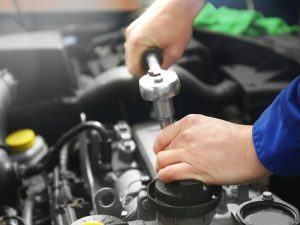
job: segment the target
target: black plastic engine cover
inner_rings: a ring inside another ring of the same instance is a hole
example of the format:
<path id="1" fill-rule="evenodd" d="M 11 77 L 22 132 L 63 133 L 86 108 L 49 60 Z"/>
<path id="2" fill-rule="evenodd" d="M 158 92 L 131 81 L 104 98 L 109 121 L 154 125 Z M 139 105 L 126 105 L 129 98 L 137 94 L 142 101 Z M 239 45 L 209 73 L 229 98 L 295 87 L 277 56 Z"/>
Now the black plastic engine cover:
<path id="1" fill-rule="evenodd" d="M 7 68 L 15 77 L 19 84 L 17 96 L 16 96 L 14 105 L 16 106 L 30 104 L 34 103 L 62 97 L 62 96 L 71 95 L 77 86 L 75 77 L 71 70 L 70 62 L 65 51 L 62 38 L 59 32 L 53 32 L 33 32 L 8 35 L 4 35 L 0 37 L 0 68 Z"/>

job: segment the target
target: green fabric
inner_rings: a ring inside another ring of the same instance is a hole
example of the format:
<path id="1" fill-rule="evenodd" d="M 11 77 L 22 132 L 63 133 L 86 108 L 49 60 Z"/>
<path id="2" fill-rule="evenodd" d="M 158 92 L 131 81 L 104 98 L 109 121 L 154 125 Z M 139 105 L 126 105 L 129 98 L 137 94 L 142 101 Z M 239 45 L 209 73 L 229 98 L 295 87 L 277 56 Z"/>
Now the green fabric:
<path id="1" fill-rule="evenodd" d="M 197 16 L 194 21 L 194 28 L 201 28 L 217 32 L 221 32 L 233 35 L 257 36 L 262 35 L 277 35 L 290 33 L 298 30 L 298 26 L 290 26 L 283 20 L 279 18 L 268 18 L 264 17 L 262 13 L 256 11 L 250 10 L 240 10 L 223 7 L 216 9 L 211 3 L 207 3 L 203 10 Z"/>

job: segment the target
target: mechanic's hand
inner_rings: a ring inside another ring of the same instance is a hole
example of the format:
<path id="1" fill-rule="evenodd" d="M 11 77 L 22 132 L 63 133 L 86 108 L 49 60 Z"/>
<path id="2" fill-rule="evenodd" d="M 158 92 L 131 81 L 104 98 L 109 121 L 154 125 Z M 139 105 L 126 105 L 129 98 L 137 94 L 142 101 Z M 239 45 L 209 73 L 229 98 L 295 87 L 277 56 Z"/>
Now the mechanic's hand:
<path id="1" fill-rule="evenodd" d="M 192 24 L 195 17 L 202 8 L 204 4 L 204 0 L 156 0 L 146 11 L 127 28 L 126 33 L 125 54 L 126 62 L 129 72 L 134 75 L 142 75 L 146 72 L 141 67 L 141 57 L 145 50 L 152 47 L 158 48 L 162 50 L 164 55 L 164 60 L 162 65 L 162 69 L 166 69 L 180 57 L 183 52 L 185 47 L 191 36 L 192 32 Z"/>
<path id="2" fill-rule="evenodd" d="M 210 184 L 237 184 L 252 181 L 270 175 L 270 172 L 262 165 L 257 157 L 252 140 L 252 126 L 240 125 L 217 119 L 200 115 L 189 115 L 184 118 L 160 131 L 154 144 L 154 150 L 157 155 L 156 169 L 157 169 L 159 178 L 163 181 L 168 182 L 176 180 L 192 179 L 201 181 Z"/>

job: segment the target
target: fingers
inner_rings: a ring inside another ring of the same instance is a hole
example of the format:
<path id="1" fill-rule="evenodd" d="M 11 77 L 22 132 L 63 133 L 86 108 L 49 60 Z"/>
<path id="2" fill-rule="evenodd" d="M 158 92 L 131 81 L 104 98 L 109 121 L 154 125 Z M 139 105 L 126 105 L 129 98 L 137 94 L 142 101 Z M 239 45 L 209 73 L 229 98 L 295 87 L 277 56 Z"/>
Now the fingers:
<path id="1" fill-rule="evenodd" d="M 166 70 L 180 58 L 183 53 L 184 49 L 185 49 L 185 45 L 181 46 L 174 45 L 170 45 L 169 47 L 164 50 L 164 54 L 163 59 L 164 59 L 162 65 L 161 64 L 162 69 Z"/>
<path id="2" fill-rule="evenodd" d="M 137 32 L 128 32 L 128 37 L 126 37 L 127 40 L 124 45 L 125 49 L 125 59 L 128 70 L 132 75 L 136 76 L 140 76 L 145 75 L 147 71 L 145 70 L 148 68 L 143 68 L 142 65 L 143 55 L 148 49 L 155 48 L 159 49 L 163 51 L 163 65 L 166 65 L 165 66 L 161 68 L 167 69 L 172 64 L 174 60 L 170 60 L 168 54 L 165 54 L 164 49 L 157 41 L 155 38 L 151 38 L 150 36 L 146 37 L 142 35 Z M 167 63 L 169 65 L 166 67 Z"/>
<path id="3" fill-rule="evenodd" d="M 164 149 L 168 148 L 171 149 L 176 148 L 180 148 L 184 147 L 186 143 L 190 143 L 195 141 L 196 134 L 195 133 L 191 128 L 198 124 L 200 124 L 204 121 L 206 117 L 202 115 L 197 115 L 191 114 L 172 124 L 160 131 L 154 143 L 153 149 L 154 149 L 155 154 L 156 154 Z"/>
<path id="4" fill-rule="evenodd" d="M 144 74 L 145 72 L 141 66 L 140 60 L 142 52 L 143 52 L 146 47 L 144 45 L 143 40 L 143 36 L 137 27 L 139 26 L 139 19 L 137 19 L 128 26 L 125 33 L 126 41 L 124 45 L 125 51 L 125 60 L 128 70 L 132 75 L 136 76 L 140 76 Z"/>
<path id="5" fill-rule="evenodd" d="M 181 44 L 177 46 L 173 44 L 170 40 L 165 41 L 161 39 L 151 32 L 148 31 L 154 28 L 150 26 L 145 24 L 146 23 L 138 19 L 131 24 L 126 30 L 125 37 L 126 35 L 126 41 L 124 45 L 125 51 L 125 59 L 127 67 L 130 73 L 135 76 L 140 76 L 146 74 L 145 68 L 142 68 L 142 54 L 150 48 L 157 48 L 163 50 L 163 61 L 162 66 L 161 64 L 162 69 L 167 69 L 182 55 L 185 45 Z M 146 17 L 145 15 L 142 17 Z"/>
<path id="6" fill-rule="evenodd" d="M 169 182 L 177 180 L 181 180 L 192 179 L 202 180 L 201 176 L 199 174 L 190 162 L 193 160 L 189 160 L 187 151 L 183 148 L 178 148 L 180 149 L 167 150 L 159 152 L 157 156 L 156 167 L 156 169 L 158 173 L 159 179 L 160 179 L 165 182 Z"/>
<path id="7" fill-rule="evenodd" d="M 144 74 L 145 72 L 141 66 L 141 58 L 140 60 L 143 51 L 146 49 L 145 46 L 138 44 L 140 43 L 135 43 L 127 42 L 124 44 L 125 50 L 125 57 L 126 63 L 128 70 L 132 75 L 136 76 L 140 76 Z"/>
<path id="8" fill-rule="evenodd" d="M 161 49 L 158 44 L 155 43 L 155 40 L 151 40 L 149 37 L 147 41 L 147 39 L 141 36 L 135 39 L 134 34 L 129 39 L 124 45 L 125 49 L 125 59 L 128 70 L 132 75 L 137 76 L 141 76 L 145 74 L 146 74 L 145 68 L 142 67 L 142 57 L 145 51 L 146 51 L 151 48 L 157 48 Z"/>
<path id="9" fill-rule="evenodd" d="M 162 151 L 157 154 L 156 163 L 156 170 L 157 172 L 165 167 L 169 165 L 178 163 L 182 162 L 187 161 L 186 156 L 187 158 L 187 154 L 185 149 L 181 148 L 179 149 L 175 149 Z"/>
<path id="10" fill-rule="evenodd" d="M 159 171 L 158 174 L 159 179 L 165 182 L 170 182 L 178 180 L 185 180 L 189 179 L 198 180 L 202 180 L 197 173 L 193 167 L 189 164 L 185 162 L 180 163 L 174 164 L 167 166 Z"/>
<path id="11" fill-rule="evenodd" d="M 159 132 L 155 141 L 154 144 L 153 148 L 155 153 L 156 154 L 166 148 L 172 141 L 180 132 L 180 121 L 173 123 Z"/>

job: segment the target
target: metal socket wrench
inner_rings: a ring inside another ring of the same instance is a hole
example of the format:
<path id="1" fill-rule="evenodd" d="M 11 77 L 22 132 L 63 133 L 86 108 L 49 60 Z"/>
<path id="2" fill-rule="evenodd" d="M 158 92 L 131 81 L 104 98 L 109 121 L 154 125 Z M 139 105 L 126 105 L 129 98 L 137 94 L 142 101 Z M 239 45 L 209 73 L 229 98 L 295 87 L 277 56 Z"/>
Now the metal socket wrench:
<path id="1" fill-rule="evenodd" d="M 169 125 L 173 122 L 174 110 L 172 98 L 179 93 L 180 87 L 180 82 L 176 73 L 172 71 L 167 71 L 161 69 L 158 57 L 156 53 L 150 51 L 149 53 L 144 55 L 144 59 L 148 65 L 149 70 L 147 74 L 140 78 L 139 83 L 139 87 L 140 93 L 143 99 L 149 101 L 153 101 L 154 110 L 159 121 L 161 128 L 163 128 Z"/>

